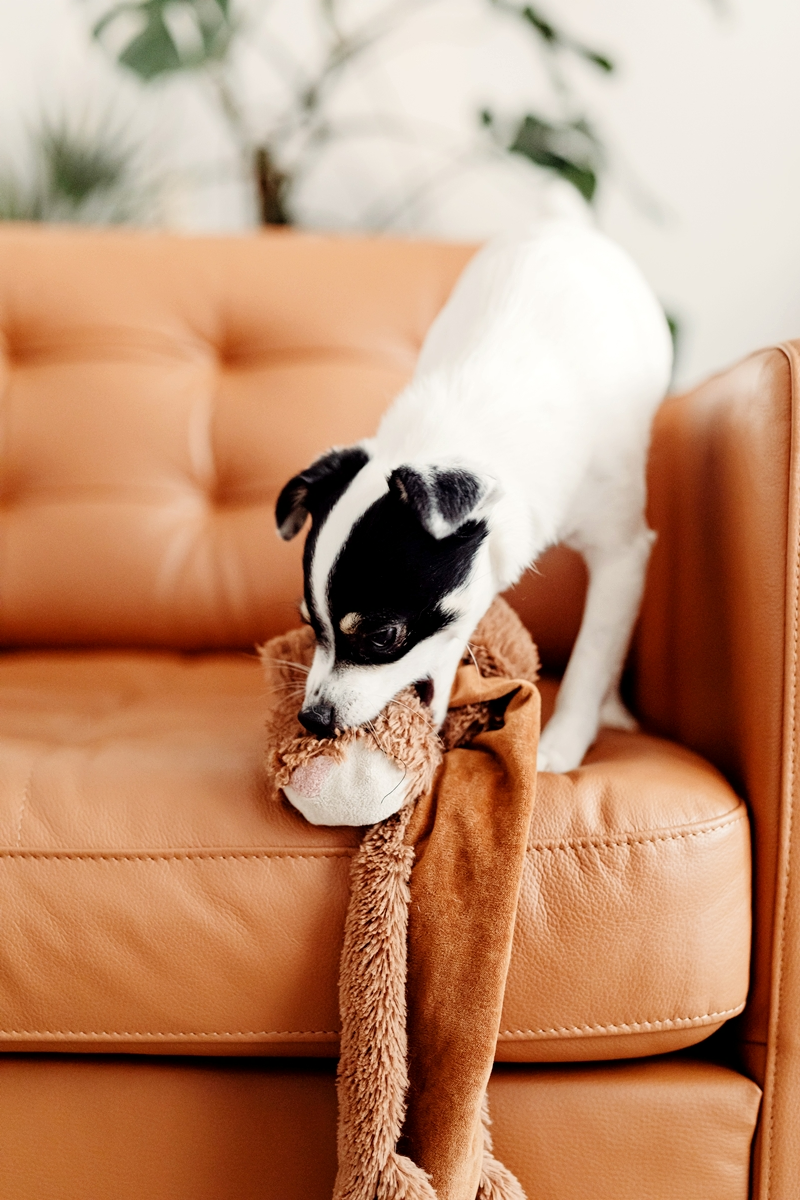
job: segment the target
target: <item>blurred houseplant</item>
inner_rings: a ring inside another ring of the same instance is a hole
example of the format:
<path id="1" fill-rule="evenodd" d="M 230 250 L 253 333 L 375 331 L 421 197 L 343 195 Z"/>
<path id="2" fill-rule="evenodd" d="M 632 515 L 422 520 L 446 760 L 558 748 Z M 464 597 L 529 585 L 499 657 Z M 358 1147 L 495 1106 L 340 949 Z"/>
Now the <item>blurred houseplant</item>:
<path id="1" fill-rule="evenodd" d="M 84 115 L 79 117 L 62 117 L 56 121 L 43 116 L 29 132 L 25 164 L 7 162 L 0 169 L 0 220 L 69 221 L 85 223 L 113 223 L 145 219 L 148 205 L 146 191 L 142 185 L 136 149 L 111 121 L 96 122 Z"/>
<path id="2" fill-rule="evenodd" d="M 391 113 L 366 112 L 344 118 L 337 111 L 337 96 L 349 72 L 415 15 L 435 7 L 438 0 L 392 0 L 362 20 L 343 25 L 337 0 L 306 0 L 306 5 L 322 26 L 322 52 L 314 69 L 303 71 L 268 27 L 264 35 L 265 65 L 281 98 L 272 117 L 258 125 L 247 113 L 235 56 L 249 30 L 246 20 L 233 11 L 228 0 L 127 0 L 106 6 L 93 26 L 93 35 L 121 65 L 146 84 L 178 74 L 199 76 L 210 88 L 253 186 L 259 218 L 263 224 L 292 224 L 296 219 L 298 187 L 326 149 L 345 138 L 380 138 L 422 145 L 433 136 L 431 125 Z M 608 57 L 564 32 L 537 8 L 507 0 L 483 0 L 496 21 L 512 23 L 542 54 L 551 97 L 547 112 L 499 114 L 487 106 L 477 113 L 469 146 L 445 153 L 464 166 L 513 153 L 573 185 L 590 202 L 606 162 L 603 145 L 569 83 L 563 60 L 578 58 L 606 76 L 615 68 Z"/>

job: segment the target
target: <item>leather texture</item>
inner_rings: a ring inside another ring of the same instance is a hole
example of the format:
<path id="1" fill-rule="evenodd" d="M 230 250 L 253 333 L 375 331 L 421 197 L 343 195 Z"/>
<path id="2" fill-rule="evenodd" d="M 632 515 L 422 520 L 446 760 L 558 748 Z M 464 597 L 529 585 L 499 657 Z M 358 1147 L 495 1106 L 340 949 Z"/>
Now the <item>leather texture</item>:
<path id="1" fill-rule="evenodd" d="M 753 1187 L 756 1200 L 783 1200 L 800 1196 L 800 1053 L 799 900 L 796 892 L 797 820 L 798 547 L 800 543 L 798 500 L 798 341 L 755 354 L 687 395 L 669 400 L 657 416 L 650 472 L 650 518 L 659 535 L 653 555 L 635 653 L 636 705 L 650 728 L 686 744 L 716 763 L 748 798 L 752 822 L 754 861 L 754 951 L 751 994 L 740 1028 L 742 1055 L 753 1078 L 765 1084 L 764 1118 Z"/>
<path id="2" fill-rule="evenodd" d="M 387 403 L 409 377 L 425 332 L 472 252 L 472 247 L 275 234 L 249 239 L 172 238 L 133 233 L 82 233 L 13 226 L 0 227 L 0 392 L 3 396 L 0 643 L 8 645 L 131 645 L 174 648 L 251 647 L 295 624 L 302 539 L 280 544 L 274 529 L 274 501 L 286 480 L 332 444 L 347 444 L 372 433 Z"/>
<path id="3" fill-rule="evenodd" d="M 63 1046 L 231 1053 L 335 1053 L 337 1045 L 337 977 L 350 865 L 359 831 L 309 826 L 264 780 L 264 680 L 256 658 L 244 654 L 180 655 L 149 652 L 17 652 L 0 657 L 0 925 L 6 930 L 0 949 L 0 1043 L 10 1048 Z M 642 1055 L 677 1048 L 704 1037 L 744 1005 L 749 957 L 749 839 L 745 808 L 717 772 L 683 748 L 642 735 L 605 732 L 581 769 L 564 776 L 540 776 L 498 1050 L 499 1058 L 533 1061 Z M 555 685 L 542 684 L 545 705 L 552 706 Z"/>
<path id="4" fill-rule="evenodd" d="M 722 769 L 749 800 L 753 824 L 756 865 L 756 928 L 753 985 L 744 1035 L 747 1041 L 766 1044 L 770 986 L 771 937 L 779 831 L 777 819 L 783 738 L 785 607 L 790 418 L 789 363 L 783 351 L 760 352 L 687 396 L 670 399 L 658 413 L 650 465 L 650 522 L 657 531 L 636 646 L 636 708 L 649 728 L 691 747 Z"/>
<path id="5" fill-rule="evenodd" d="M 253 1061 L 81 1059 L 68 1056 L 6 1056 L 0 1059 L 0 1194 L 9 1200 L 252 1200 L 329 1200 L 335 1171 L 335 1102 L 333 1064 Z M 759 1088 L 738 1074 L 709 1064 L 655 1059 L 650 1062 L 599 1067 L 497 1068 L 489 1086 L 495 1147 L 535 1200 L 628 1200 L 747 1200 L 750 1143 L 758 1109 Z"/>
<path id="6" fill-rule="evenodd" d="M 748 1200 L 749 1147 L 759 1108 L 760 1091 L 754 1083 L 724 1067 L 674 1058 L 633 1064 L 610 1064 L 594 1067 L 496 1070 L 488 1090 L 496 1151 L 525 1186 L 528 1197 L 537 1200 L 623 1200 L 711 1200 Z"/>
<path id="7" fill-rule="evenodd" d="M 800 1129 L 797 1124 L 800 1107 L 800 893 L 797 886 L 800 867 L 800 783 L 797 764 L 800 758 L 799 685 L 800 573 L 800 425 L 800 341 L 783 347 L 790 367 L 791 443 L 787 540 L 785 670 L 779 818 L 771 997 L 765 1091 L 768 1101 L 762 1126 L 762 1141 L 757 1162 L 757 1194 L 760 1200 L 775 1200 L 800 1194 Z"/>

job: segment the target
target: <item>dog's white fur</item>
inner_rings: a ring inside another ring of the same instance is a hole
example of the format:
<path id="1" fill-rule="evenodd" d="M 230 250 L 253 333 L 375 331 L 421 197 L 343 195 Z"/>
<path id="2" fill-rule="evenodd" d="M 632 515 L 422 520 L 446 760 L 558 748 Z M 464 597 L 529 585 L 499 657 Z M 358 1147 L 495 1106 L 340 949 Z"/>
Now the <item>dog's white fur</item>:
<path id="1" fill-rule="evenodd" d="M 672 353 L 666 320 L 648 285 L 627 255 L 599 231 L 565 220 L 547 220 L 518 236 L 505 236 L 490 243 L 470 262 L 425 340 L 413 380 L 387 411 L 375 438 L 363 444 L 372 457 L 341 496 L 319 532 L 310 585 L 321 621 L 330 624 L 325 594 L 330 570 L 356 519 L 387 490 L 387 477 L 395 467 L 467 466 L 486 484 L 476 516 L 486 518 L 489 530 L 466 584 L 444 602 L 455 618 L 447 628 L 415 646 L 395 663 L 377 666 L 334 666 L 331 652 L 318 647 L 308 681 L 306 704 L 326 699 L 347 725 L 361 724 L 375 716 L 404 686 L 429 676 L 434 682 L 433 716 L 443 720 L 456 667 L 472 631 L 496 594 L 513 584 L 547 547 L 563 541 L 581 552 L 589 569 L 589 588 L 581 628 L 559 694 L 556 710 L 540 740 L 540 768 L 563 772 L 578 765 L 601 723 L 631 724 L 618 696 L 619 677 L 640 600 L 652 536 L 645 522 L 645 467 L 652 418 L 669 381 Z"/>

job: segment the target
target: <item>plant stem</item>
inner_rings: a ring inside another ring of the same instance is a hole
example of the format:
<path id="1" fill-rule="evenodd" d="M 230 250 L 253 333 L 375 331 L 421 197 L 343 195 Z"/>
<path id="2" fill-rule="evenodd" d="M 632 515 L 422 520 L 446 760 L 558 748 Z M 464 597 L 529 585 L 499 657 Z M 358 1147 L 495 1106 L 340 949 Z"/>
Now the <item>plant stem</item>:
<path id="1" fill-rule="evenodd" d="M 259 212 L 261 224 L 271 226 L 284 226 L 292 224 L 284 203 L 284 196 L 288 177 L 277 169 L 267 147 L 257 146 L 253 155 L 253 166 L 256 182 L 259 204 Z"/>

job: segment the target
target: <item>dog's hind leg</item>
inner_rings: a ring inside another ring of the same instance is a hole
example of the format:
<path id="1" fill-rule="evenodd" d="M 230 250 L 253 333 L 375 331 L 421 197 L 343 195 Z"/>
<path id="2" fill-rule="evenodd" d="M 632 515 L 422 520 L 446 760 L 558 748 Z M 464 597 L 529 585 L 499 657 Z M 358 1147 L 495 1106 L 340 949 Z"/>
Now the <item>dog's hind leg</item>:
<path id="1" fill-rule="evenodd" d="M 589 572 L 589 584 L 581 627 L 559 693 L 554 714 L 540 737 L 538 765 L 541 770 L 563 772 L 577 767 L 597 734 L 602 712 L 606 723 L 624 727 L 624 709 L 618 695 L 619 680 L 641 597 L 646 569 L 654 534 L 643 524 L 637 533 L 623 544 L 581 547 Z"/>

